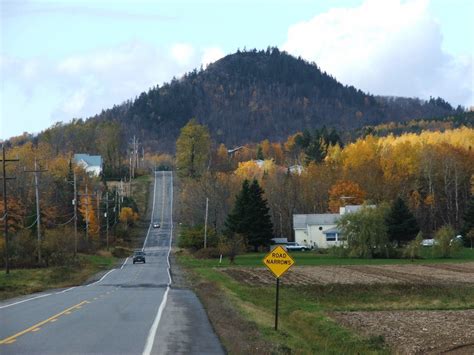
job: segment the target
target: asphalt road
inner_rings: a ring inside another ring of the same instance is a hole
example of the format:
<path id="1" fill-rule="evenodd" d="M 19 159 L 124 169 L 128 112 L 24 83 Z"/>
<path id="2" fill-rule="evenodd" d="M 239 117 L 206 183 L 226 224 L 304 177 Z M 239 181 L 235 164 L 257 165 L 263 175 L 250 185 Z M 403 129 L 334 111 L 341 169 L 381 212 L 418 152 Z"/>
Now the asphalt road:
<path id="1" fill-rule="evenodd" d="M 143 247 L 146 253 L 146 264 L 133 264 L 130 257 L 122 265 L 108 272 L 97 281 L 91 284 L 68 289 L 39 293 L 27 297 L 8 300 L 0 303 L 0 354 L 195 354 L 220 354 L 224 353 L 220 344 L 197 297 L 189 290 L 173 289 L 169 268 L 169 257 L 173 227 L 173 180 L 171 172 L 156 172 L 154 185 L 152 221 L 161 223 L 160 229 L 149 228 Z"/>

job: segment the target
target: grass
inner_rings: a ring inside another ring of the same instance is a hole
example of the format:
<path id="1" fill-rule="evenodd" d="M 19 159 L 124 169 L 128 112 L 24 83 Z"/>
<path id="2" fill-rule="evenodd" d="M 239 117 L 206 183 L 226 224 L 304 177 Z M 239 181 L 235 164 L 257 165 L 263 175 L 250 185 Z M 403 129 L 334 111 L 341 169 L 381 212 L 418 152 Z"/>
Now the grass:
<path id="1" fill-rule="evenodd" d="M 226 259 L 221 265 L 217 260 L 196 259 L 190 255 L 183 253 L 177 256 L 180 264 L 187 268 L 198 280 L 215 284 L 231 301 L 234 306 L 244 318 L 256 324 L 265 340 L 277 345 L 278 353 L 322 353 L 327 354 L 390 353 L 381 337 L 364 338 L 339 325 L 329 317 L 328 313 L 336 311 L 413 310 L 452 310 L 474 308 L 474 287 L 459 285 L 442 286 L 438 285 L 326 285 L 286 286 L 282 283 L 280 289 L 280 331 L 274 332 L 275 286 L 249 286 L 219 271 L 220 266 L 231 267 Z M 292 253 L 297 265 L 367 265 L 460 262 L 474 261 L 474 252 L 470 249 L 465 249 L 455 258 L 446 259 L 430 258 L 412 261 L 404 259 L 347 259 L 307 252 Z M 236 267 L 263 267 L 263 253 L 251 253 L 237 257 Z"/>
<path id="2" fill-rule="evenodd" d="M 384 265 L 407 264 L 449 263 L 460 263 L 474 261 L 474 249 L 463 248 L 454 258 L 435 258 L 430 255 L 431 250 L 424 250 L 424 258 L 411 260 L 409 259 L 372 259 L 346 258 L 338 257 L 327 254 L 319 254 L 315 252 L 291 252 L 292 257 L 298 266 L 339 265 Z M 267 253 L 246 253 L 248 254 L 236 256 L 235 266 L 252 267 L 263 267 L 262 260 Z M 225 258 L 220 265 L 218 259 L 206 259 L 182 258 L 181 261 L 185 267 L 204 267 L 230 266 L 229 261 Z"/>
<path id="3" fill-rule="evenodd" d="M 11 270 L 9 276 L 2 272 L 0 275 L 0 299 L 5 299 L 13 297 L 51 289 L 69 287 L 79 285 L 98 272 L 112 268 L 117 261 L 117 259 L 105 253 L 101 253 L 104 255 L 90 255 L 80 254 L 78 263 L 68 266 L 28 269 L 15 269 Z"/>

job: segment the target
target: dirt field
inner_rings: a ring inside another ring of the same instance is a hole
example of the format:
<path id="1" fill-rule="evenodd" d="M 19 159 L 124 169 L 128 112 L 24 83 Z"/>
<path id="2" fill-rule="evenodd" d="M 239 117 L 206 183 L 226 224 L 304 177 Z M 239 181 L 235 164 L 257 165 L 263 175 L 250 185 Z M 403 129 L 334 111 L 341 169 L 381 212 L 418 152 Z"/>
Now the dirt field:
<path id="1" fill-rule="evenodd" d="M 396 354 L 437 354 L 441 353 L 458 354 L 474 354 L 474 309 L 455 311 L 383 311 L 357 312 L 331 312 L 327 314 L 343 326 L 353 329 L 358 333 L 367 336 L 381 336 Z M 459 264 L 399 265 L 358 266 L 312 266 L 294 267 L 282 277 L 282 283 L 286 285 L 326 285 L 341 284 L 345 285 L 376 284 L 443 285 L 461 285 L 472 286 L 474 282 L 474 262 Z M 276 282 L 274 276 L 265 268 L 222 268 L 222 272 L 245 284 L 252 285 L 272 285 Z"/>
<path id="2" fill-rule="evenodd" d="M 458 354 L 474 354 L 474 310 L 464 310 L 462 311 L 394 311 L 372 312 L 334 312 L 329 315 L 341 324 L 367 336 L 383 336 L 386 343 L 388 343 L 395 352 L 401 354 L 437 354 L 441 353 Z"/>
<path id="3" fill-rule="evenodd" d="M 306 285 L 317 284 L 321 285 L 338 284 L 410 284 L 474 284 L 474 262 L 459 264 L 395 265 L 362 266 L 358 265 L 344 266 L 312 266 L 292 267 L 281 279 L 282 283 L 289 285 Z M 230 268 L 220 270 L 224 273 L 243 283 L 250 285 L 270 285 L 275 283 L 275 278 L 267 268 Z"/>

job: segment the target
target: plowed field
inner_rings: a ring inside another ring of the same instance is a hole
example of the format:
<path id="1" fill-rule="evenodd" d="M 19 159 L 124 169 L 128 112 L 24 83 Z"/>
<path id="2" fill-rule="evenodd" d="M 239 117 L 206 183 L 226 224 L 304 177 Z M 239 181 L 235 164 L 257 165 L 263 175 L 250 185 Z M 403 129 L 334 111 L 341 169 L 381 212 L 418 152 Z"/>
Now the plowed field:
<path id="1" fill-rule="evenodd" d="M 414 284 L 474 284 L 474 262 L 460 264 L 392 265 L 362 266 L 358 265 L 344 266 L 310 266 L 294 267 L 281 277 L 282 282 L 287 285 L 310 285 L 315 284 L 319 285 L 340 284 L 399 284 L 403 283 Z M 221 269 L 222 272 L 245 284 L 252 285 L 272 285 L 276 282 L 273 275 L 266 267 L 260 268 L 227 268 Z"/>

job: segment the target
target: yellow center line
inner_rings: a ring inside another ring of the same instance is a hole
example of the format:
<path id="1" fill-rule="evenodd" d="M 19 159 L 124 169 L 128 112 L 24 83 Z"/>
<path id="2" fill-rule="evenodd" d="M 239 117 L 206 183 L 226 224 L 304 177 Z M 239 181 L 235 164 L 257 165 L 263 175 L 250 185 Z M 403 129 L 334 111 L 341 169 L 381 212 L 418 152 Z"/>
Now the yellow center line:
<path id="1" fill-rule="evenodd" d="M 49 322 L 54 321 L 59 317 L 64 314 L 69 314 L 72 310 L 91 302 L 85 301 L 82 302 L 67 309 L 53 316 L 34 325 L 18 333 L 6 338 L 2 340 L 0 340 L 0 345 L 2 344 L 6 344 L 13 343 L 16 339 L 17 338 L 29 332 L 33 331 L 37 331 L 43 325 Z"/>

